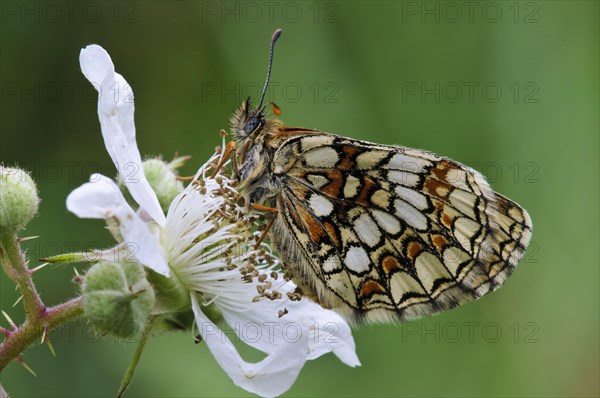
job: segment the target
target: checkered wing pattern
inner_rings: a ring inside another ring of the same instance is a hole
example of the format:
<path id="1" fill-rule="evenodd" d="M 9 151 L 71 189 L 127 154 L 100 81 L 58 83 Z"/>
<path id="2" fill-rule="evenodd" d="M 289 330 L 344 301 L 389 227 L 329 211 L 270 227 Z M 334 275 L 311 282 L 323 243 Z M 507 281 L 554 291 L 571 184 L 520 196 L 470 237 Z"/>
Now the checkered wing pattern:
<path id="1" fill-rule="evenodd" d="M 404 147 L 384 146 L 323 133 L 303 134 L 299 132 L 281 143 L 273 156 L 272 172 L 282 184 L 276 199 L 279 215 L 273 229 L 272 239 L 301 287 L 315 294 L 323 306 L 335 308 L 357 322 L 379 322 L 412 319 L 461 305 L 498 288 L 511 273 L 524 253 L 531 238 L 532 223 L 528 213 L 516 203 L 493 191 L 482 175 L 469 167 L 427 152 Z"/>

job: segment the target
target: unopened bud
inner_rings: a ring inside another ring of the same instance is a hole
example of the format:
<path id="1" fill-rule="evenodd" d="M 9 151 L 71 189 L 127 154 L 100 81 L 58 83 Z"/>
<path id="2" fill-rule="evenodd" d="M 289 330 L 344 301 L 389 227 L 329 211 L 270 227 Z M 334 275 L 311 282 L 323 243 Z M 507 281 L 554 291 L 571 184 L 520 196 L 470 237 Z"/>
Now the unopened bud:
<path id="1" fill-rule="evenodd" d="M 39 199 L 36 186 L 29 174 L 23 170 L 16 168 L 8 168 L 0 165 L 0 235 L 9 234 L 15 234 L 24 228 L 31 220 L 37 212 L 40 200 Z"/>
<path id="2" fill-rule="evenodd" d="M 155 295 L 154 291 L 148 282 L 143 267 L 137 263 L 118 263 L 103 261 L 92 266 L 86 274 L 83 290 L 84 310 L 85 315 L 93 325 L 102 331 L 123 338 L 129 337 L 140 332 L 143 328 L 144 324 L 154 307 Z"/>
<path id="3" fill-rule="evenodd" d="M 168 164 L 159 159 L 148 159 L 143 162 L 144 173 L 150 184 L 157 196 L 162 209 L 166 212 L 174 198 L 183 191 L 183 185 L 181 181 L 177 180 L 177 177 Z"/>

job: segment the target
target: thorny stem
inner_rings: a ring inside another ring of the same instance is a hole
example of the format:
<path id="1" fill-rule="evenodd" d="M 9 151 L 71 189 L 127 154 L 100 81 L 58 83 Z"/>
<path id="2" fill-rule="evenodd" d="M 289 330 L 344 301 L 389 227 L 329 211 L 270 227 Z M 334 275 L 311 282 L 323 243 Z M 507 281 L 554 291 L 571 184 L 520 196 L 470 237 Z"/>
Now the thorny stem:
<path id="1" fill-rule="evenodd" d="M 128 368 L 122 380 L 121 385 L 117 393 L 116 397 L 120 398 L 128 387 L 132 379 L 135 370 L 140 359 L 148 339 L 152 334 L 154 328 L 160 319 L 161 317 L 157 315 L 150 317 L 147 321 L 145 325 L 143 333 L 141 336 L 135 351 Z"/>
<path id="2" fill-rule="evenodd" d="M 44 333 L 49 332 L 68 321 L 83 315 L 82 297 L 78 297 L 61 304 L 47 308 L 42 301 L 36 289 L 32 279 L 32 272 L 28 269 L 26 260 L 20 249 L 18 237 L 11 235 L 0 235 L 0 260 L 7 276 L 17 284 L 23 296 L 23 303 L 26 315 L 26 320 L 22 325 L 12 330 L 3 330 L 6 338 L 0 346 L 0 372 L 13 360 L 17 358 L 26 348 L 39 341 Z"/>
<path id="3" fill-rule="evenodd" d="M 10 333 L 6 339 L 0 346 L 0 372 L 23 351 L 28 347 L 41 340 L 45 328 L 47 333 L 67 322 L 76 318 L 83 314 L 83 303 L 81 297 L 77 297 L 66 302 L 46 309 L 40 317 L 35 320 L 28 319 L 19 327 Z"/>
<path id="4" fill-rule="evenodd" d="M 44 305 L 37 291 L 27 267 L 27 263 L 25 258 L 19 247 L 19 239 L 14 235 L 7 234 L 5 235 L 0 235 L 0 260 L 2 261 L 4 269 L 8 277 L 17 283 L 23 297 L 23 302 L 28 320 L 35 320 L 42 315 L 44 309 Z"/>

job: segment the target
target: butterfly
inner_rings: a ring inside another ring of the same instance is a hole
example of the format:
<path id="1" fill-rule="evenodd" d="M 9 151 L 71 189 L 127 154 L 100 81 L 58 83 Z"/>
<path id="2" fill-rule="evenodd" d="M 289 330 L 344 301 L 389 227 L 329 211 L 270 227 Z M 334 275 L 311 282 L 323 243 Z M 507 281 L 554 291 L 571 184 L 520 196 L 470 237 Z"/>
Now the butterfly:
<path id="1" fill-rule="evenodd" d="M 267 77 L 259 105 L 253 108 L 248 98 L 232 116 L 230 122 L 238 151 L 233 155 L 240 192 L 255 209 L 271 210 L 270 240 L 302 293 L 327 308 L 333 309 L 355 324 L 409 320 L 452 308 L 481 297 L 501 286 L 523 256 L 532 236 L 532 221 L 527 211 L 513 201 L 493 190 L 481 173 L 460 163 L 426 151 L 399 146 L 377 144 L 310 129 L 285 126 L 278 118 L 268 116 L 263 102 L 271 71 L 275 43 L 282 33 L 277 29 L 271 40 Z"/>

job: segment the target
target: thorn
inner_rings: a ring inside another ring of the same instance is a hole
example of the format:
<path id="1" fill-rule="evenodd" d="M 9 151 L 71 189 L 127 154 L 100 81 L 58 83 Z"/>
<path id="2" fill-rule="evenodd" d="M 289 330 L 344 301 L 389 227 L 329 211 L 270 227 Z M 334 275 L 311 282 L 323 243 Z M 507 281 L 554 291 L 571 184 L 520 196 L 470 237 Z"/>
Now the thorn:
<path id="1" fill-rule="evenodd" d="M 37 377 L 37 375 L 24 361 L 19 355 L 16 359 L 18 363 L 19 363 L 34 376 Z"/>
<path id="2" fill-rule="evenodd" d="M 0 332 L 4 334 L 7 338 L 8 337 L 12 334 L 12 332 L 5 328 L 0 326 Z"/>
<path id="3" fill-rule="evenodd" d="M 6 312 L 2 310 L 1 312 L 13 329 L 14 330 L 18 329 L 16 325 Z"/>
<path id="4" fill-rule="evenodd" d="M 51 264 L 48 262 L 46 262 L 34 268 L 29 270 L 30 275 L 40 270 L 49 264 Z"/>
<path id="5" fill-rule="evenodd" d="M 12 307 L 14 308 L 23 298 L 23 295 L 21 295 L 15 302 Z"/>
<path id="6" fill-rule="evenodd" d="M 39 236 L 31 236 L 27 237 L 17 238 L 18 242 L 22 242 L 35 239 L 39 238 Z"/>
<path id="7" fill-rule="evenodd" d="M 49 337 L 45 339 L 49 349 L 54 357 L 58 356 L 56 354 L 56 353 L 55 349 Z"/>
<path id="8" fill-rule="evenodd" d="M 43 344 L 45 342 L 47 334 L 47 327 L 44 326 L 42 335 L 41 342 Z"/>
<path id="9" fill-rule="evenodd" d="M 84 282 L 84 276 L 81 275 L 75 267 L 74 270 L 75 275 L 73 279 L 73 282 L 79 285 L 82 285 Z"/>

